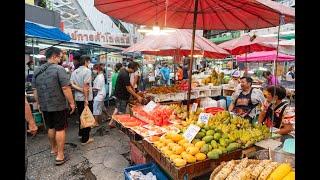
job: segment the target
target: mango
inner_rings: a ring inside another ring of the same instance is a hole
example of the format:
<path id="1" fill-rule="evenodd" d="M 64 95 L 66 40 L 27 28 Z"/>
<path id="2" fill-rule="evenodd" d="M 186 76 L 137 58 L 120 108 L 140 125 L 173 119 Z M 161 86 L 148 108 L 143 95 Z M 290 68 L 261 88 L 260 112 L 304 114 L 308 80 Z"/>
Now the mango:
<path id="1" fill-rule="evenodd" d="M 172 152 L 177 155 L 180 155 L 184 150 L 184 148 L 182 146 L 178 145 L 177 145 L 172 148 Z"/>
<path id="2" fill-rule="evenodd" d="M 210 151 L 207 155 L 209 159 L 219 159 L 219 154 L 216 152 Z"/>
<path id="3" fill-rule="evenodd" d="M 178 134 L 173 134 L 171 138 L 171 140 L 174 140 L 172 141 L 177 142 L 183 139 L 182 135 Z"/>
<path id="4" fill-rule="evenodd" d="M 229 152 L 230 152 L 235 150 L 241 147 L 241 144 L 237 143 L 230 143 L 227 147 L 226 149 L 228 153 Z"/>
<path id="5" fill-rule="evenodd" d="M 202 131 L 198 132 L 196 136 L 194 137 L 198 139 L 202 139 L 206 134 L 205 132 L 200 132 Z"/>
<path id="6" fill-rule="evenodd" d="M 182 144 L 189 142 L 185 139 L 183 139 L 179 141 L 178 144 L 182 146 L 184 145 Z"/>
<path id="7" fill-rule="evenodd" d="M 206 144 L 206 142 L 204 141 L 197 141 L 199 142 L 195 143 L 195 147 L 201 148 L 202 146 Z"/>
<path id="8" fill-rule="evenodd" d="M 197 142 L 202 141 L 199 139 L 193 139 L 191 143 L 195 145 Z"/>
<path id="9" fill-rule="evenodd" d="M 178 167 L 185 166 L 187 162 L 186 161 L 186 160 L 179 158 L 175 159 L 172 161 L 176 164 L 174 165 Z"/>
<path id="10" fill-rule="evenodd" d="M 207 143 L 211 142 L 214 138 L 214 136 L 210 135 L 212 136 L 206 136 L 202 138 L 202 141 L 205 141 Z"/>
<path id="11" fill-rule="evenodd" d="M 172 162 L 174 159 L 180 158 L 181 160 L 181 156 L 179 155 L 173 154 L 172 155 L 171 154 L 169 158 Z"/>
<path id="12" fill-rule="evenodd" d="M 210 127 L 207 125 L 206 124 L 203 128 L 207 131 L 210 130 Z"/>
<path id="13" fill-rule="evenodd" d="M 215 138 L 213 139 L 217 141 L 221 138 L 221 134 L 220 133 L 216 133 L 212 136 Z"/>
<path id="14" fill-rule="evenodd" d="M 220 156 L 222 154 L 222 150 L 218 149 L 214 149 L 210 152 L 218 153 Z"/>
<path id="15" fill-rule="evenodd" d="M 212 140 L 211 143 L 212 149 L 214 149 L 218 148 L 218 143 L 214 140 Z"/>
<path id="16" fill-rule="evenodd" d="M 187 153 L 193 155 L 197 154 L 199 152 L 199 148 L 197 147 L 188 147 L 186 150 Z"/>
<path id="17" fill-rule="evenodd" d="M 185 158 L 188 163 L 192 163 L 196 162 L 197 158 L 196 160 L 196 157 L 190 154 L 186 154 L 185 157 Z"/>
<path id="18" fill-rule="evenodd" d="M 214 135 L 215 131 L 214 133 L 214 130 L 209 130 L 206 132 L 206 136 L 213 135 Z"/>
<path id="19" fill-rule="evenodd" d="M 198 153 L 196 155 L 195 154 L 196 160 L 201 161 L 206 159 L 206 154 L 202 153 Z"/>
<path id="20" fill-rule="evenodd" d="M 208 144 L 204 144 L 200 149 L 200 152 L 203 153 L 207 154 L 210 150 L 209 149 L 209 145 Z"/>

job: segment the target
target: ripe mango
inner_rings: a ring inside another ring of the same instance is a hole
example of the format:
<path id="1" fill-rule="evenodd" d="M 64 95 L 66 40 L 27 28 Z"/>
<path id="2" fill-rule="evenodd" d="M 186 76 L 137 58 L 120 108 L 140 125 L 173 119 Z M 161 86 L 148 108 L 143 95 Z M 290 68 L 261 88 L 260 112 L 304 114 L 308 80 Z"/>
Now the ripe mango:
<path id="1" fill-rule="evenodd" d="M 187 153 L 193 155 L 197 154 L 199 152 L 199 148 L 197 147 L 188 147 L 186 150 Z"/>
<path id="2" fill-rule="evenodd" d="M 200 152 L 203 153 L 207 154 L 210 150 L 209 149 L 209 145 L 208 144 L 204 144 L 200 149 Z"/>
<path id="3" fill-rule="evenodd" d="M 206 144 L 206 142 L 204 141 L 197 141 L 199 142 L 195 143 L 195 147 L 201 148 L 202 146 Z"/>
<path id="4" fill-rule="evenodd" d="M 178 134 L 173 134 L 171 138 L 171 140 L 174 140 L 172 141 L 177 142 L 183 139 L 182 135 Z"/>
<path id="5" fill-rule="evenodd" d="M 191 143 L 195 145 L 197 142 L 202 141 L 199 139 L 193 139 Z"/>
<path id="6" fill-rule="evenodd" d="M 190 154 L 186 154 L 185 157 L 185 158 L 188 163 L 192 163 L 196 162 L 197 158 L 196 160 L 196 157 Z"/>
<path id="7" fill-rule="evenodd" d="M 196 155 L 195 154 L 196 160 L 201 161 L 206 159 L 206 154 L 202 153 L 198 153 Z"/>
<path id="8" fill-rule="evenodd" d="M 168 158 L 172 161 L 175 159 L 180 158 L 180 159 L 183 158 L 179 155 L 173 154 Z"/>
<path id="9" fill-rule="evenodd" d="M 184 148 L 182 146 L 178 145 L 177 145 L 173 147 L 172 150 L 174 154 L 179 155 L 184 151 Z"/>
<path id="10" fill-rule="evenodd" d="M 178 144 L 182 146 L 184 145 L 182 144 L 189 142 L 185 139 L 183 139 L 179 141 Z"/>
<path id="11" fill-rule="evenodd" d="M 172 161 L 176 164 L 174 165 L 178 167 L 185 166 L 187 162 L 186 161 L 186 160 L 179 158 L 177 158 Z"/>

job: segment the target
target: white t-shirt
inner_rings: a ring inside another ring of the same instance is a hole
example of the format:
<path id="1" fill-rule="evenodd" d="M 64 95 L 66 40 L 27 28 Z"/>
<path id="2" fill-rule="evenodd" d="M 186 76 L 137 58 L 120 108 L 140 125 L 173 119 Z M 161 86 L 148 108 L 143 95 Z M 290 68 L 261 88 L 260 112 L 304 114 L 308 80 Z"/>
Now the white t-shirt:
<path id="1" fill-rule="evenodd" d="M 97 94 L 94 99 L 94 101 L 104 101 L 104 100 L 106 96 L 105 81 L 104 75 L 102 74 L 98 74 L 93 83 L 93 88 L 98 89 L 99 89 Z"/>
<path id="2" fill-rule="evenodd" d="M 79 68 L 72 72 L 70 81 L 72 81 L 76 83 L 79 87 L 83 88 L 84 82 L 89 83 L 90 86 L 89 93 L 88 101 L 92 101 L 93 100 L 92 87 L 91 88 L 92 76 L 91 78 L 92 73 L 91 70 L 84 66 L 80 66 Z M 79 91 L 75 91 L 75 100 L 78 101 L 84 101 L 85 98 L 83 93 Z"/>
<path id="3" fill-rule="evenodd" d="M 130 74 L 130 82 L 132 86 L 134 83 L 134 78 L 135 76 L 139 76 L 140 78 L 140 71 L 138 70 L 135 72 Z M 133 88 L 137 88 L 137 84 L 136 83 L 133 87 Z"/>

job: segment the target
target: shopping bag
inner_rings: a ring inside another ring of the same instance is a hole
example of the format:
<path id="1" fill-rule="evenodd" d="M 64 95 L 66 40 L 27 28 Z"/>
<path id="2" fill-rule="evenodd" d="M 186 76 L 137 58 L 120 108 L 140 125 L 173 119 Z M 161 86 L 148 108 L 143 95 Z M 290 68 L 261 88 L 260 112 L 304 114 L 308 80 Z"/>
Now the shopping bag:
<path id="1" fill-rule="evenodd" d="M 81 123 L 80 127 L 81 129 L 84 128 L 91 127 L 95 125 L 95 119 L 93 115 L 88 106 L 85 106 L 83 112 L 81 114 L 80 119 Z"/>

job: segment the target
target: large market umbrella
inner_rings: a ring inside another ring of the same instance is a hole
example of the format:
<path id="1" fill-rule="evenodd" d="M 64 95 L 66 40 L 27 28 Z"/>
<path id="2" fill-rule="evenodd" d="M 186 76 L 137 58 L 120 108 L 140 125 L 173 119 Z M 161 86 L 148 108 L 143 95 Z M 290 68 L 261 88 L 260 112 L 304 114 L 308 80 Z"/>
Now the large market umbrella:
<path id="1" fill-rule="evenodd" d="M 258 52 L 248 53 L 246 58 L 245 55 L 240 55 L 236 56 L 236 60 L 239 62 L 267 62 L 276 60 L 278 62 L 282 62 L 293 61 L 295 60 L 295 56 L 288 55 L 281 53 L 278 54 L 278 57 L 277 55 L 277 51 L 262 51 Z"/>
<path id="2" fill-rule="evenodd" d="M 160 34 L 161 35 L 153 35 L 155 34 L 146 35 L 143 40 L 131 46 L 122 52 L 137 52 L 137 51 L 152 55 L 167 56 L 175 55 L 180 56 L 190 56 L 191 46 L 192 31 L 184 29 L 175 29 L 174 31 Z M 227 51 L 219 47 L 207 39 L 198 35 L 195 36 L 195 41 L 194 54 L 201 55 L 205 57 L 212 58 L 226 58 L 229 54 Z"/>
<path id="3" fill-rule="evenodd" d="M 232 54 L 233 55 L 237 55 L 254 52 L 261 51 L 269 51 L 274 50 L 277 48 L 273 45 L 268 43 L 277 43 L 277 39 L 272 37 L 265 37 L 244 35 L 238 38 L 219 44 L 218 46 L 226 50 Z"/>
<path id="4" fill-rule="evenodd" d="M 153 25 L 166 26 L 174 28 L 193 28 L 192 39 L 191 59 L 189 65 L 189 81 L 188 106 L 190 101 L 191 81 L 194 48 L 195 30 L 197 29 L 216 30 L 245 30 L 272 27 L 279 25 L 282 18 L 286 23 L 294 21 L 295 13 L 294 8 L 287 7 L 279 3 L 268 0 L 95 0 L 94 4 L 97 9 L 102 12 L 117 19 L 132 23 L 151 26 Z"/>

